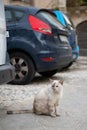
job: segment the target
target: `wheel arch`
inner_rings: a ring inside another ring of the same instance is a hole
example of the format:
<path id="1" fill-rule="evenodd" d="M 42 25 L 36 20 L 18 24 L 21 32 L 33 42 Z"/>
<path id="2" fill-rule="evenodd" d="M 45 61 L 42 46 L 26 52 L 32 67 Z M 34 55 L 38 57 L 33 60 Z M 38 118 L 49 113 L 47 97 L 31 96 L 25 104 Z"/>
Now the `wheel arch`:
<path id="1" fill-rule="evenodd" d="M 19 49 L 11 49 L 9 50 L 8 51 L 9 55 L 12 53 L 17 52 L 19 52 L 23 53 L 29 57 L 32 61 L 34 65 L 36 71 L 37 69 L 35 62 L 33 58 L 30 54 L 31 53 L 26 52 L 25 50 Z"/>

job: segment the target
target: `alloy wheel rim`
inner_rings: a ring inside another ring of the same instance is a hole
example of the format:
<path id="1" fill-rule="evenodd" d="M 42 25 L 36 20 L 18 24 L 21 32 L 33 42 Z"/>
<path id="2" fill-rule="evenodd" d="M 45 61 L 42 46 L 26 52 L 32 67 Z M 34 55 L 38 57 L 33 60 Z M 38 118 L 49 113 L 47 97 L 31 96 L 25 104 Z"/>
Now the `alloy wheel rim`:
<path id="1" fill-rule="evenodd" d="M 28 73 L 28 65 L 26 61 L 22 58 L 18 57 L 14 57 L 12 58 L 11 59 L 11 63 L 15 68 L 15 80 L 13 81 L 19 81 L 23 80 Z"/>

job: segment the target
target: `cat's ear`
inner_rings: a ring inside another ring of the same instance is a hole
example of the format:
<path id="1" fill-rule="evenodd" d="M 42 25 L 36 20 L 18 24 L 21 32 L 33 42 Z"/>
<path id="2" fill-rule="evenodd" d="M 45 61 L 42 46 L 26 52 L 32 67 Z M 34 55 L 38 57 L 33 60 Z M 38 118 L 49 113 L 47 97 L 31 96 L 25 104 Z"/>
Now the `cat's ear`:
<path id="1" fill-rule="evenodd" d="M 50 82 L 53 82 L 53 79 L 49 79 Z"/>
<path id="2" fill-rule="evenodd" d="M 61 80 L 59 82 L 62 86 L 64 81 L 62 80 Z"/>

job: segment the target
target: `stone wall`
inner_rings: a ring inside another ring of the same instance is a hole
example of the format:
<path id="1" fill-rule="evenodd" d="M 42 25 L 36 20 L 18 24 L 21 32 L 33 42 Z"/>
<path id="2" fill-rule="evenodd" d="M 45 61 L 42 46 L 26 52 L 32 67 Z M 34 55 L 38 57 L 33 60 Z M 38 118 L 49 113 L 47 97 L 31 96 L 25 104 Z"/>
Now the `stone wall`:
<path id="1" fill-rule="evenodd" d="M 52 0 L 34 0 L 34 3 L 35 7 L 46 8 L 50 8 L 55 6 L 55 2 Z"/>
<path id="2" fill-rule="evenodd" d="M 74 8 L 76 7 L 72 8 L 68 8 L 67 11 L 68 11 L 71 18 L 72 18 L 72 22 L 73 21 L 75 26 L 76 26 L 81 23 L 85 21 L 87 21 L 87 6 L 82 6 L 84 7 L 78 7 Z"/>
<path id="3" fill-rule="evenodd" d="M 75 26 L 76 26 L 80 23 L 86 20 L 87 20 L 87 7 L 74 8 L 74 7 L 71 9 L 66 9 L 66 0 L 33 0 L 33 6 L 41 8 L 54 8 L 59 7 L 62 11 L 67 12 L 68 10 L 68 14 L 69 13 L 71 18 L 72 18 L 73 21 Z M 4 3 L 7 4 L 14 4 L 19 5 L 32 6 L 32 3 L 29 4 L 22 1 L 23 2 L 17 1 L 17 0 L 13 2 L 10 0 L 4 0 Z"/>
<path id="4" fill-rule="evenodd" d="M 3 0 L 5 4 L 9 4 L 10 3 L 9 0 Z"/>
<path id="5" fill-rule="evenodd" d="M 30 0 L 20 0 L 22 1 L 19 0 L 20 1 L 16 0 L 12 1 L 13 0 L 5 0 L 3 1 L 7 4 L 12 4 L 25 5 L 30 6 L 30 5 L 41 8 L 53 8 L 57 7 L 62 8 L 66 7 L 66 0 L 61 0 L 63 1 L 59 0 L 32 0 L 32 2 L 29 2 L 31 4 L 27 4 L 29 3 L 27 2 L 26 1 L 28 1 Z M 25 1 L 25 2 L 22 2 L 24 1 Z M 32 3 L 33 3 L 33 4 L 32 5 Z"/>
<path id="6" fill-rule="evenodd" d="M 17 5 L 21 5 L 24 6 L 22 5 L 27 6 L 31 6 L 29 4 L 24 2 L 16 1 L 4 0 L 4 3 L 7 4 Z"/>

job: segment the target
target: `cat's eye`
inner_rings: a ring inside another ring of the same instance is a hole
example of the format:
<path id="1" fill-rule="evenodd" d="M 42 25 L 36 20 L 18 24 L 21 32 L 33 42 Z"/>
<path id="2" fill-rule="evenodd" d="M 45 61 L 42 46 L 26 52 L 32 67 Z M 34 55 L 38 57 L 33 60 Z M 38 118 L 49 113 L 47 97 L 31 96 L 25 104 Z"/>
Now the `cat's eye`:
<path id="1" fill-rule="evenodd" d="M 57 85 L 56 87 L 58 87 Z"/>

